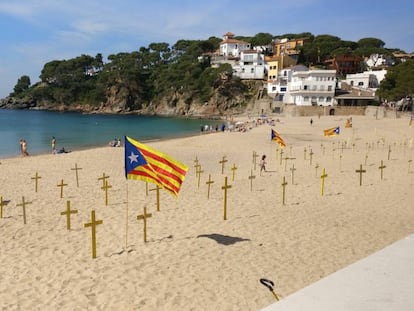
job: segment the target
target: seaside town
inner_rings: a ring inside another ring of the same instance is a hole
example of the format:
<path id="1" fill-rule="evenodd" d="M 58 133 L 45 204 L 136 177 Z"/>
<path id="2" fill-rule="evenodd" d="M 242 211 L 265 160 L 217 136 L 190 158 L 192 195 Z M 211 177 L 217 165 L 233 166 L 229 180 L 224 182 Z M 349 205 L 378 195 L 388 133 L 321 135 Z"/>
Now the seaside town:
<path id="1" fill-rule="evenodd" d="M 253 7 L 231 3 L 233 19 L 224 23 L 222 12 L 230 12 L 227 3 L 208 2 L 208 8 L 185 10 L 196 3 L 166 3 L 158 4 L 129 2 L 128 10 L 117 2 L 77 7 L 73 4 L 58 4 L 65 12 L 37 4 L 55 20 L 65 19 L 66 12 L 81 31 L 77 34 L 66 24 L 53 37 L 81 46 L 82 56 L 64 59 L 71 51 L 43 64 L 39 81 L 32 84 L 28 75 L 21 76 L 10 95 L 0 100 L 0 132 L 7 147 L 0 149 L 0 310 L 58 310 L 193 311 L 203 310 L 321 311 L 414 310 L 413 290 L 414 278 L 414 148 L 413 77 L 414 52 L 385 47 L 383 40 L 364 35 L 359 41 L 348 41 L 332 35 L 313 35 L 307 32 L 274 36 L 263 32 L 249 38 L 229 31 L 207 40 L 179 40 L 172 46 L 163 42 L 125 52 L 110 54 L 106 63 L 99 51 L 94 58 L 82 52 L 102 48 L 86 49 L 87 42 L 101 30 L 107 35 L 115 29 L 116 37 L 105 36 L 105 44 L 125 48 L 127 28 L 135 39 L 148 33 L 155 37 L 154 28 L 186 35 L 172 25 L 183 18 L 193 33 L 197 25 L 213 25 L 240 30 L 252 28 L 250 21 L 265 23 L 266 12 L 255 13 Z M 0 13 L 15 18 L 15 12 L 42 25 L 40 15 L 29 15 L 34 5 L 28 6 L 0 5 Z M 327 6 L 314 1 L 307 5 L 293 3 L 296 14 L 302 5 L 307 12 L 319 3 L 318 13 Z M 279 19 L 285 10 L 267 2 Z M 328 50 L 333 39 L 338 53 Z M 335 8 L 336 19 L 345 14 L 345 6 L 339 14 Z M 156 10 L 158 25 L 152 24 Z M 237 19 L 236 11 L 247 15 Z M 140 22 L 146 31 L 137 31 Z M 56 46 L 49 45 L 50 56 Z M 36 59 L 35 47 L 30 51 Z M 46 27 L 56 27 L 55 21 Z"/>

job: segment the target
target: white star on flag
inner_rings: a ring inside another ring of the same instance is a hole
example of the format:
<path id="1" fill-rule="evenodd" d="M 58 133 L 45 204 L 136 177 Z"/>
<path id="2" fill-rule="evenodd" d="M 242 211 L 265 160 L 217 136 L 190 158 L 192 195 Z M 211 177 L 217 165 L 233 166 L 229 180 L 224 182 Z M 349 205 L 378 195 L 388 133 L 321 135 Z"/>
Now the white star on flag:
<path id="1" fill-rule="evenodd" d="M 138 162 L 138 155 L 134 154 L 131 150 L 131 155 L 127 157 L 130 159 L 130 163 L 134 162 Z"/>

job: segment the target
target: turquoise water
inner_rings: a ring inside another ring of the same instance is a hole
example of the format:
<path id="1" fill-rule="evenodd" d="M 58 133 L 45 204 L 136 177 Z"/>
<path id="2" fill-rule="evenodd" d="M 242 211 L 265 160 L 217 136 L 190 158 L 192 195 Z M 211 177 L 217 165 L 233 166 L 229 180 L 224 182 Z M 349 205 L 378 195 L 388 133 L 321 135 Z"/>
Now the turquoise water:
<path id="1" fill-rule="evenodd" d="M 223 121 L 217 120 L 174 118 L 128 115 L 94 115 L 69 112 L 59 112 L 28 110 L 8 110 L 0 109 L 0 158 L 12 157 L 20 155 L 19 140 L 24 138 L 27 142 L 29 154 L 39 154 L 51 152 L 51 138 L 55 135 L 57 142 L 57 149 L 63 147 L 68 150 L 77 150 L 107 145 L 109 141 L 119 137 L 123 142 L 123 137 L 126 135 L 140 141 L 156 140 L 195 135 L 200 132 L 200 127 L 207 124 L 213 126 L 220 125 Z"/>

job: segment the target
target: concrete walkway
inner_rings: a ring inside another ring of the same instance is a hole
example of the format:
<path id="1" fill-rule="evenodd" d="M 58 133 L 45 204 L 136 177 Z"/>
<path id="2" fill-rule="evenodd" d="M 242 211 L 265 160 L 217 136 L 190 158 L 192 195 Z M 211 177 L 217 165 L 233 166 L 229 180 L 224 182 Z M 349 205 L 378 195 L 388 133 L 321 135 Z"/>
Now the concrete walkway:
<path id="1" fill-rule="evenodd" d="M 261 311 L 346 311 L 414 311 L 414 234 L 413 234 L 349 266 L 344 268 L 265 308 Z"/>

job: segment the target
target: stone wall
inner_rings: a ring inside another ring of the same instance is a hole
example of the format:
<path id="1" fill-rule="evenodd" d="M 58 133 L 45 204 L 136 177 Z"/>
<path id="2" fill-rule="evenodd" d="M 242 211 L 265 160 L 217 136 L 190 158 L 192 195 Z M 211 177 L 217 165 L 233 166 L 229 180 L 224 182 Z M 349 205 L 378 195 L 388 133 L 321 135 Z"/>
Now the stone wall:
<path id="1" fill-rule="evenodd" d="M 337 115 L 341 116 L 354 115 L 366 115 L 366 111 L 367 107 L 363 106 L 333 106 L 335 107 L 330 106 L 326 107 L 318 106 L 304 106 L 288 105 L 284 105 L 281 113 L 285 116 L 290 116 L 294 117 L 301 116 L 320 116 Z"/>

